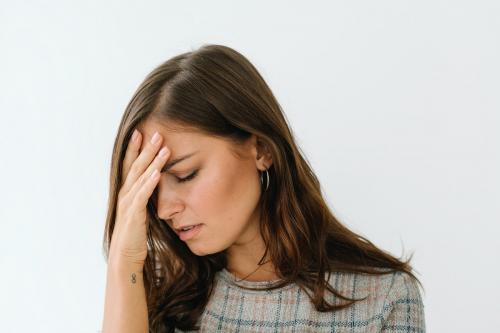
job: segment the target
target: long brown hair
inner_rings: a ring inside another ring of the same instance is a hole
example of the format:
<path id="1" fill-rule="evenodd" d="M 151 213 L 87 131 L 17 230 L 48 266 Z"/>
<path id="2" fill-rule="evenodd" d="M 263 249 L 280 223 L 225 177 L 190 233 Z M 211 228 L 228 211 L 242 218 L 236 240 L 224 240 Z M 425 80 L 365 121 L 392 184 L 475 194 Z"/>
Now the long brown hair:
<path id="1" fill-rule="evenodd" d="M 420 283 L 413 273 L 409 263 L 413 254 L 406 261 L 402 261 L 377 247 L 364 237 L 351 231 L 335 218 L 322 195 L 319 181 L 297 145 L 280 106 L 267 84 L 257 70 L 242 54 L 226 46 L 206 44 L 196 50 L 178 55 L 161 64 L 152 71 L 138 88 L 127 106 L 120 123 L 114 144 L 110 174 L 110 190 L 103 246 L 106 259 L 113 230 L 123 162 L 127 144 L 135 127 L 150 116 L 163 122 L 172 121 L 199 129 L 204 133 L 225 138 L 237 144 L 242 143 L 253 134 L 257 135 L 271 152 L 273 163 L 269 169 L 270 183 L 267 191 L 263 191 L 259 203 L 261 207 L 260 229 L 267 248 L 263 258 L 269 256 L 281 279 L 280 283 L 267 289 L 274 289 L 293 282 L 305 290 L 318 312 L 334 311 L 350 306 L 357 300 L 340 295 L 324 277 L 331 272 L 351 272 L 373 274 L 386 274 L 397 271 L 407 272 Z M 155 205 L 157 196 L 156 189 L 148 203 L 148 254 L 144 268 L 144 277 L 148 306 L 150 330 L 154 332 L 173 332 L 175 327 L 184 330 L 200 329 L 195 326 L 210 297 L 214 284 L 215 273 L 227 266 L 226 251 L 197 257 L 157 215 Z M 326 289 L 347 302 L 340 305 L 329 304 L 323 297 Z"/>

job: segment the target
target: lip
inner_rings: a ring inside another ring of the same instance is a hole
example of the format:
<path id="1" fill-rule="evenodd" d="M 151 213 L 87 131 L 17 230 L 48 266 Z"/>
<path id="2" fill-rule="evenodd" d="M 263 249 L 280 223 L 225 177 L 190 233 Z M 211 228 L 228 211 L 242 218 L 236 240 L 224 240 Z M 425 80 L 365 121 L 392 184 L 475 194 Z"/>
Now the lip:
<path id="1" fill-rule="evenodd" d="M 200 225 L 203 223 L 199 223 L 199 224 L 188 225 L 184 225 L 179 227 L 178 228 L 174 227 L 174 231 L 179 235 L 182 229 L 187 227 Z"/>
<path id="2" fill-rule="evenodd" d="M 195 237 L 199 234 L 203 226 L 203 224 L 197 224 L 199 225 L 195 225 L 194 228 L 184 232 L 180 232 L 178 235 L 179 237 L 182 241 L 186 241 Z"/>

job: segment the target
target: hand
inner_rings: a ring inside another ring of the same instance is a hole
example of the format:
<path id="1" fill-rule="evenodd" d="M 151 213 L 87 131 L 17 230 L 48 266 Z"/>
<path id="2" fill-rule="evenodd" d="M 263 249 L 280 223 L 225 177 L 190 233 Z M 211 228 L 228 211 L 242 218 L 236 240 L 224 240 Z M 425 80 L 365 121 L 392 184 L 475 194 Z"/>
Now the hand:
<path id="1" fill-rule="evenodd" d="M 160 149 L 163 139 L 159 133 L 156 135 L 156 142 L 149 141 L 139 155 L 142 139 L 141 133 L 137 130 L 128 145 L 123 164 L 123 170 L 120 190 L 118 195 L 116 219 L 110 246 L 109 260 L 144 265 L 147 254 L 147 203 L 157 185 L 160 178 L 160 170 L 168 159 L 170 152 L 166 146 Z"/>

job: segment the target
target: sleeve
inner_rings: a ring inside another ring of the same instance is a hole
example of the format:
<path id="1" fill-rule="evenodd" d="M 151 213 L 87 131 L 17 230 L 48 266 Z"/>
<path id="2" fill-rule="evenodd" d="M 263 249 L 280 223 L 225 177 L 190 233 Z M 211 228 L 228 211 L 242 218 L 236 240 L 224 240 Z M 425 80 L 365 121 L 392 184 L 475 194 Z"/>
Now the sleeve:
<path id="1" fill-rule="evenodd" d="M 401 333 L 406 332 L 425 333 L 426 329 L 425 324 L 424 306 L 417 281 L 407 273 L 401 272 L 396 272 L 394 277 L 394 281 L 387 296 L 383 314 L 382 333 Z"/>

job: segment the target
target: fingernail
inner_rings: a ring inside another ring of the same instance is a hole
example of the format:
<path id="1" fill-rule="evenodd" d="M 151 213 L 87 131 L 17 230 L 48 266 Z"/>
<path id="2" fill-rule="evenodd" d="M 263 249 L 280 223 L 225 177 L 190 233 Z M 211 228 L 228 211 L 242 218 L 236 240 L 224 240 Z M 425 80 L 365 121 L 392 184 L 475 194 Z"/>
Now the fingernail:
<path id="1" fill-rule="evenodd" d="M 157 133 L 159 132 L 155 132 L 151 140 L 151 143 L 154 144 L 158 143 L 160 138 L 159 134 Z"/>
<path id="2" fill-rule="evenodd" d="M 167 154 L 168 150 L 166 147 L 164 147 L 160 150 L 159 155 L 161 157 L 163 157 Z"/>
<path id="3" fill-rule="evenodd" d="M 132 141 L 136 141 L 138 137 L 138 132 L 135 128 L 132 135 Z"/>

